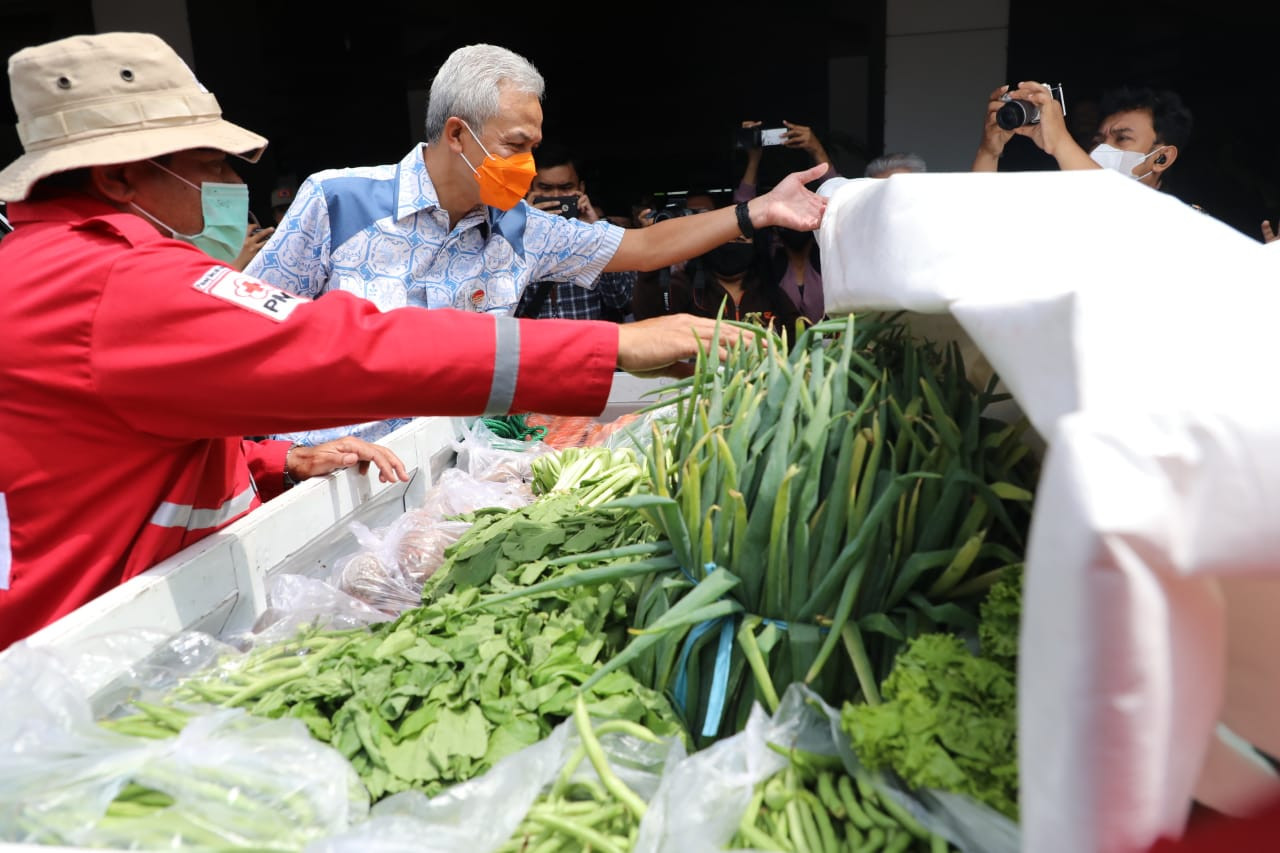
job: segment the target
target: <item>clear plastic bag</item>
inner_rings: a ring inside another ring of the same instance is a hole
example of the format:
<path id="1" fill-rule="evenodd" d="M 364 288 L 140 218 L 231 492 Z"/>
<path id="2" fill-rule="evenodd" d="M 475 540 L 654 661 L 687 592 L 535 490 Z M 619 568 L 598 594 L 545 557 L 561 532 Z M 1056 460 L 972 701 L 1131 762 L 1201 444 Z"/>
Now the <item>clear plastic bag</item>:
<path id="1" fill-rule="evenodd" d="M 643 458 L 652 446 L 654 429 L 665 430 L 675 420 L 676 410 L 673 405 L 667 405 L 660 408 L 621 417 L 611 425 L 611 429 L 602 436 L 602 445 L 613 450 L 625 448 L 633 449 Z"/>
<path id="2" fill-rule="evenodd" d="M 0 841 L 141 849 L 195 847 L 298 850 L 310 840 L 339 832 L 368 816 L 368 796 L 350 764 L 336 751 L 313 739 L 300 720 L 260 720 L 234 708 L 193 715 L 179 735 L 167 738 L 134 737 L 97 725 L 84 691 L 63 668 L 57 656 L 19 642 L 0 661 L 0 700 L 5 708 L 0 727 Z M 128 799 L 114 804 L 124 791 Z"/>
<path id="3" fill-rule="evenodd" d="M 41 653 L 57 661 L 57 665 L 69 682 L 79 687 L 79 695 L 90 696 L 94 713 L 102 717 L 133 698 L 157 696 L 170 687 L 181 677 L 202 669 L 223 655 L 236 652 L 237 648 L 206 633 L 198 631 L 185 631 L 172 635 L 165 631 L 149 628 L 131 628 L 114 631 L 107 631 L 64 641 L 55 646 L 41 647 Z M 9 659 L 0 653 L 0 679 Z"/>
<path id="4" fill-rule="evenodd" d="M 468 530 L 471 523 L 451 518 L 485 507 L 519 508 L 534 499 L 529 485 L 519 480 L 481 480 L 457 467 L 445 470 L 426 495 L 422 506 L 405 512 L 390 524 L 374 530 L 359 522 L 352 522 L 349 527 L 361 548 L 336 561 L 330 581 L 334 587 L 384 613 L 395 615 L 420 605 L 423 584 L 444 561 L 444 551 Z"/>
<path id="5" fill-rule="evenodd" d="M 402 573 L 414 584 L 419 593 L 424 583 L 444 561 L 444 551 L 459 539 L 471 526 L 470 522 L 450 520 L 437 520 L 426 517 L 424 513 L 414 512 L 403 517 L 404 525 L 395 543 L 395 558 Z"/>
<path id="6" fill-rule="evenodd" d="M 284 573 L 270 576 L 267 581 L 267 608 L 258 618 L 251 633 L 228 638 L 239 648 L 267 645 L 287 639 L 305 626 L 337 630 L 375 624 L 392 620 L 390 615 L 347 593 L 328 581 L 297 574 Z"/>
<path id="7" fill-rule="evenodd" d="M 725 850 L 731 840 L 752 797 L 756 785 L 784 768 L 788 760 L 768 747 L 768 743 L 789 743 L 801 740 L 800 727 L 815 728 L 814 720 L 806 716 L 780 714 L 771 719 L 757 704 L 752 710 L 742 731 L 690 755 L 668 772 L 651 800 L 634 849 L 638 853 L 690 853 Z"/>
<path id="8" fill-rule="evenodd" d="M 424 497 L 423 506 L 411 512 L 425 520 L 445 520 L 485 507 L 502 507 L 514 509 L 530 504 L 534 497 L 528 483 L 532 478 L 532 472 L 526 466 L 532 461 L 531 457 L 521 463 L 522 471 L 528 470 L 528 476 L 499 479 L 481 478 L 461 467 L 446 468 Z"/>
<path id="9" fill-rule="evenodd" d="M 772 718 L 755 705 L 744 730 L 692 755 L 665 774 L 645 818 L 634 850 L 638 853 L 683 853 L 726 850 L 750 801 L 755 785 L 785 768 L 788 760 L 768 744 L 828 756 L 839 756 L 850 773 L 861 769 L 840 729 L 840 714 L 810 689 L 799 683 L 789 686 Z M 927 829 L 941 836 L 966 853 L 1018 853 L 1020 844 L 1018 826 L 999 813 L 967 797 L 936 791 L 906 791 L 886 781 L 876 784 L 878 794 L 892 799 Z"/>
<path id="10" fill-rule="evenodd" d="M 416 582 L 401 569 L 396 548 L 405 524 L 406 513 L 389 527 L 375 532 L 360 522 L 351 522 L 350 529 L 362 548 L 344 557 L 335 563 L 332 579 L 333 585 L 343 592 L 387 614 L 397 614 L 418 605 L 421 600 L 421 584 Z"/>
<path id="11" fill-rule="evenodd" d="M 581 742 L 573 718 L 558 725 L 545 739 L 500 759 L 489 771 L 479 777 L 457 784 L 432 799 L 414 790 L 389 796 L 375 805 L 367 821 L 344 832 L 309 844 L 305 853 L 489 853 L 510 841 L 532 806 L 565 769 Z M 672 738 L 655 743 L 620 732 L 607 732 L 598 740 L 611 769 L 641 800 L 648 801 L 657 790 L 665 773 L 685 759 L 684 747 Z M 599 778 L 589 760 L 580 760 L 570 778 L 587 780 L 599 785 Z"/>
<path id="12" fill-rule="evenodd" d="M 529 465 L 533 458 L 547 453 L 554 452 L 555 448 L 542 441 L 520 441 L 499 438 L 484 424 L 483 420 L 477 419 L 470 428 L 462 426 L 462 439 L 453 445 L 457 455 L 456 467 L 481 480 L 528 482 L 533 478 Z"/>

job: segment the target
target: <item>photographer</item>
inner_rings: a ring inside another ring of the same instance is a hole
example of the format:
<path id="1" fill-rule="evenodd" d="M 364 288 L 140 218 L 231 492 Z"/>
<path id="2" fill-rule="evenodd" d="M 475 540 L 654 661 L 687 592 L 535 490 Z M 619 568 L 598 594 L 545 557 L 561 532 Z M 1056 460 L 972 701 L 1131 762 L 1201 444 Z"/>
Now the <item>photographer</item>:
<path id="1" fill-rule="evenodd" d="M 567 281 L 541 281 L 532 283 L 526 287 L 514 312 L 515 316 L 529 318 L 591 319 L 624 322 L 630 317 L 630 304 L 637 275 L 635 271 L 601 272 L 589 288 Z M 602 219 L 588 196 L 574 158 L 566 146 L 551 142 L 545 142 L 534 151 L 536 172 L 526 200 L 532 207 L 572 219 L 594 224 Z"/>
<path id="2" fill-rule="evenodd" d="M 993 92 L 988 103 L 983 137 L 973 164 L 972 171 L 996 171 L 1006 145 L 1016 134 L 1030 138 L 1040 149 L 1053 156 L 1062 170 L 1111 168 L 1150 187 L 1162 190 L 1165 173 L 1178 158 L 1179 148 L 1186 145 L 1192 125 L 1192 115 L 1176 92 L 1119 86 L 1103 94 L 1099 107 L 1101 118 L 1092 140 L 1093 146 L 1088 152 L 1074 139 L 1065 121 L 1064 108 L 1049 86 L 1034 82 L 1022 82 L 1012 90 L 1006 84 Z M 1024 114 L 1028 120 L 1020 125 L 1016 123 Z M 1019 109 L 1010 111 L 1010 105 L 1017 101 Z"/>

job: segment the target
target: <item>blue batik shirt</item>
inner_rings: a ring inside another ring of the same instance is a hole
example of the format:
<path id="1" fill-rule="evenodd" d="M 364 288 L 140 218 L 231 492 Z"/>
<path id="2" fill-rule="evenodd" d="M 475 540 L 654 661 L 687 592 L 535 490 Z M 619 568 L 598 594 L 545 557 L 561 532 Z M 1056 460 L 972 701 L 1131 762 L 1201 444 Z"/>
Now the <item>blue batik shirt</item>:
<path id="1" fill-rule="evenodd" d="M 397 164 L 325 170 L 306 178 L 272 237 L 247 266 L 245 272 L 281 288 L 315 299 L 332 290 L 344 290 L 374 302 L 382 311 L 408 306 L 510 314 L 529 282 L 548 280 L 570 282 L 590 289 L 619 246 L 625 229 L 603 221 L 591 224 L 534 209 L 522 201 L 509 211 L 478 207 L 467 213 L 452 229 L 425 167 L 422 145 L 417 145 Z M 275 436 L 314 445 L 351 434 L 374 442 L 410 419 L 400 419 Z"/>

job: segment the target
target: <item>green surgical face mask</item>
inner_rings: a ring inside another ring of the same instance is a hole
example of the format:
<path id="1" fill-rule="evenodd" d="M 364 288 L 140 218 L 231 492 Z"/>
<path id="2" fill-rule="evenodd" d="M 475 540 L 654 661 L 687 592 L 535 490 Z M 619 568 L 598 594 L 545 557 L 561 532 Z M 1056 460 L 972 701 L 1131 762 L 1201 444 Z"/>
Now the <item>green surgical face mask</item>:
<path id="1" fill-rule="evenodd" d="M 201 193 L 204 229 L 196 234 L 182 234 L 135 204 L 129 203 L 138 211 L 178 239 L 191 243 L 214 258 L 231 264 L 242 250 L 247 228 L 249 209 L 248 185 L 240 184 L 205 182 L 197 185 L 152 160 L 152 164 Z"/>

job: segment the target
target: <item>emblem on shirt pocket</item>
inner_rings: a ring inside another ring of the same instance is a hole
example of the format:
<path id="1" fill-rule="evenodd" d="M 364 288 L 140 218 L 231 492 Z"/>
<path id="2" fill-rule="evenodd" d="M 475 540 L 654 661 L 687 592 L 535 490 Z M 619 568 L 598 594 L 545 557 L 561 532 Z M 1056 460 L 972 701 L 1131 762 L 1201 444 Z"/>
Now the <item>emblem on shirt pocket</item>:
<path id="1" fill-rule="evenodd" d="M 216 266 L 211 268 L 193 284 L 195 289 L 269 318 L 277 322 L 283 322 L 297 306 L 310 300 L 267 284 L 255 278 L 223 266 Z"/>

